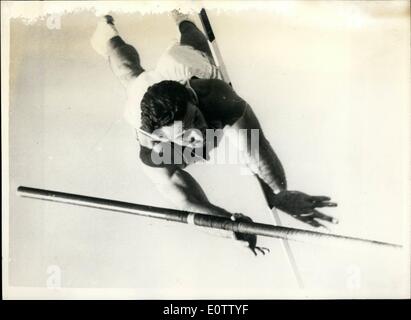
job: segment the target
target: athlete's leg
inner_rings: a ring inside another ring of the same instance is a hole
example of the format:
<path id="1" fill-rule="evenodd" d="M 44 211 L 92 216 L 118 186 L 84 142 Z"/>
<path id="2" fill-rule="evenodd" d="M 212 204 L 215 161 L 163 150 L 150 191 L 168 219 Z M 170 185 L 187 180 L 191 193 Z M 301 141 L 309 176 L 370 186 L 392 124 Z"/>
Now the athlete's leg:
<path id="1" fill-rule="evenodd" d="M 114 74 L 118 77 L 121 82 L 125 85 L 131 80 L 139 76 L 144 70 L 140 64 L 140 59 L 137 50 L 132 46 L 126 43 L 119 35 L 110 39 L 109 43 L 111 50 L 109 54 L 109 62 Z"/>
<path id="2" fill-rule="evenodd" d="M 136 49 L 132 46 L 126 43 L 120 36 L 114 24 L 114 21 L 112 17 L 107 15 L 99 21 L 96 30 L 91 39 L 91 43 L 96 52 L 98 53 L 108 60 L 113 72 L 125 86 L 132 79 L 136 77 L 144 71 L 140 64 L 140 59 Z"/>
<path id="3" fill-rule="evenodd" d="M 184 21 L 180 23 L 179 28 L 181 34 L 180 43 L 183 45 L 190 45 L 195 49 L 205 53 L 212 58 L 212 54 L 207 40 L 205 36 L 197 27 L 193 22 L 189 21 Z"/>
<path id="4" fill-rule="evenodd" d="M 176 23 L 179 28 L 181 36 L 180 39 L 180 45 L 189 45 L 195 49 L 205 53 L 212 59 L 212 54 L 208 44 L 208 42 L 205 36 L 190 19 L 189 15 L 183 14 L 176 10 L 172 13 Z"/>

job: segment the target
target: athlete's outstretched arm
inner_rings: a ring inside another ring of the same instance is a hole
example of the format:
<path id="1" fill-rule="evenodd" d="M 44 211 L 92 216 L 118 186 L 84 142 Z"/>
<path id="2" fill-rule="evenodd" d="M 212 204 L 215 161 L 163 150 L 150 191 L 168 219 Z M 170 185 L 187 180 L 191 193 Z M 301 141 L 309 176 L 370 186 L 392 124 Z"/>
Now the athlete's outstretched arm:
<path id="1" fill-rule="evenodd" d="M 244 215 L 237 213 L 233 214 L 222 208 L 211 203 L 198 183 L 188 172 L 176 165 L 169 165 L 162 167 L 151 167 L 140 161 L 140 166 L 147 176 L 152 180 L 159 191 L 179 208 L 182 210 L 224 217 L 234 219 L 235 221 L 252 222 L 252 219 Z M 257 239 L 256 235 L 237 233 L 233 233 L 234 238 L 247 247 L 256 255 L 260 251 L 263 255 L 268 249 L 257 246 Z"/>
<path id="2" fill-rule="evenodd" d="M 244 102 L 246 106 L 243 116 L 232 125 L 228 132 L 230 142 L 235 144 L 240 154 L 241 158 L 252 172 L 258 176 L 263 182 L 269 186 L 274 194 L 277 194 L 287 189 L 287 182 L 285 172 L 281 162 L 266 138 L 260 125 L 251 107 Z"/>
<path id="3" fill-rule="evenodd" d="M 242 116 L 232 124 L 227 133 L 230 142 L 235 144 L 243 159 L 249 168 L 263 183 L 264 188 L 270 188 L 272 196 L 270 200 L 271 204 L 277 208 L 310 225 L 316 227 L 323 226 L 318 220 L 322 220 L 334 223 L 339 221 L 332 217 L 319 212 L 316 208 L 327 207 L 335 207 L 337 203 L 329 202 L 331 198 L 324 196 L 311 196 L 298 191 L 291 191 L 287 190 L 287 184 L 285 172 L 279 159 L 264 134 L 260 124 L 256 116 L 247 102 L 237 95 L 228 84 L 214 80 L 214 91 L 218 91 L 223 98 L 224 104 L 231 104 L 228 109 L 240 108 L 243 112 Z M 253 135 L 258 138 L 253 140 Z"/>
<path id="4" fill-rule="evenodd" d="M 162 167 L 151 167 L 141 162 L 140 161 L 140 166 L 143 171 L 153 182 L 162 195 L 171 201 L 178 209 L 208 214 L 217 216 L 230 217 L 232 214 L 226 210 L 211 203 L 203 190 L 196 180 L 186 171 L 180 168 L 176 165 L 169 165 Z"/>
<path id="5" fill-rule="evenodd" d="M 120 36 L 114 22 L 114 20 L 111 16 L 107 15 L 101 18 L 100 18 L 96 29 L 91 38 L 91 44 L 95 51 L 109 62 L 110 65 L 113 72 L 125 87 L 128 85 L 129 81 L 141 74 L 144 70 L 140 64 L 140 59 L 137 50 L 132 46 L 126 43 Z"/>

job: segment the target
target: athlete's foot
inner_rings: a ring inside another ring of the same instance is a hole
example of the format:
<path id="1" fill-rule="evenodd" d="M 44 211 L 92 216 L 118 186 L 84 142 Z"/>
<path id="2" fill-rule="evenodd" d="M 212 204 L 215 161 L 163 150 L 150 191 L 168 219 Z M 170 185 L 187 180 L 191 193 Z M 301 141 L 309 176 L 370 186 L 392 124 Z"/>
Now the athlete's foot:
<path id="1" fill-rule="evenodd" d="M 104 18 L 105 19 L 107 24 L 110 24 L 114 26 L 114 18 L 110 15 L 105 15 Z"/>
<path id="2" fill-rule="evenodd" d="M 174 20 L 177 26 L 178 26 L 184 21 L 188 21 L 194 23 L 194 21 L 190 16 L 189 14 L 185 14 L 180 12 L 179 10 L 175 9 L 171 12 L 171 13 Z"/>
<path id="3" fill-rule="evenodd" d="M 96 29 L 94 33 L 91 38 L 91 44 L 95 51 L 102 56 L 108 60 L 108 54 L 110 49 L 109 44 L 109 40 L 114 37 L 118 36 L 118 32 L 114 24 L 114 20 L 112 16 L 106 14 L 106 16 L 99 18 Z"/>

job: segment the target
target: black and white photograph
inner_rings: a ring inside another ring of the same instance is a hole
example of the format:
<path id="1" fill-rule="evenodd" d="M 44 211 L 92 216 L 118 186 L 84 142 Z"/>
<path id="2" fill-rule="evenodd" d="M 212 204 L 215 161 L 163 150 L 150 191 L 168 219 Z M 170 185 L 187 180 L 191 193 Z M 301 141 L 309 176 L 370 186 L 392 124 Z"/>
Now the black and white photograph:
<path id="1" fill-rule="evenodd" d="M 410 299 L 410 144 L 411 140 L 410 79 L 410 1 L 290 1 L 185 1 L 1 1 L 2 192 L 2 235 L 3 299 L 38 299 L 156 299 Z M 223 313 L 221 307 L 202 310 L 169 306 L 162 314 L 194 316 L 200 312 Z M 248 314 L 246 303 L 223 310 L 229 314 Z"/>

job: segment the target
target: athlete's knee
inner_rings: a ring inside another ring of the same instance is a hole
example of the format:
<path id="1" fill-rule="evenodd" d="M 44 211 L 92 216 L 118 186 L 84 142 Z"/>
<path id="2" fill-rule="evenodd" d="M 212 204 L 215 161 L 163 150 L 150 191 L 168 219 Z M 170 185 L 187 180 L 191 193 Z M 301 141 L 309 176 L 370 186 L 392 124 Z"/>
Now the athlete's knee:
<path id="1" fill-rule="evenodd" d="M 182 21 L 179 25 L 179 29 L 181 33 L 194 32 L 198 32 L 200 31 L 194 23 L 190 21 L 186 20 L 184 21 Z"/>
<path id="2" fill-rule="evenodd" d="M 116 49 L 125 46 L 127 46 L 127 44 L 121 37 L 117 35 L 109 39 L 109 44 L 112 49 Z"/>
<path id="3" fill-rule="evenodd" d="M 111 49 L 110 56 L 110 62 L 112 66 L 121 69 L 128 69 L 132 76 L 136 76 L 145 70 L 140 66 L 140 58 L 137 51 L 133 46 L 126 43 L 119 37 L 115 37 L 110 40 L 110 45 Z"/>

